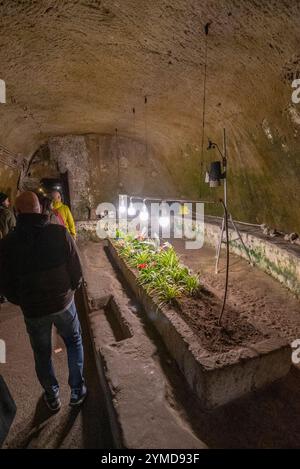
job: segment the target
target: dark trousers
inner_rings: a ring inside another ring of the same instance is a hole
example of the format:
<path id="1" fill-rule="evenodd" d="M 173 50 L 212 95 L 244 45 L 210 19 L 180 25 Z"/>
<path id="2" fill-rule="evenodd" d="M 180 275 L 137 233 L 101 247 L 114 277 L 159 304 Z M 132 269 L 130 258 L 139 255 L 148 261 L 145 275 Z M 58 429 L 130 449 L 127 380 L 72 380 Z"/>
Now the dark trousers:
<path id="1" fill-rule="evenodd" d="M 66 346 L 68 359 L 69 377 L 68 383 L 72 390 L 81 390 L 84 381 L 83 376 L 83 365 L 84 357 L 80 324 L 74 300 L 69 308 L 61 313 L 57 313 L 38 318 L 25 318 L 25 322 L 34 354 L 36 372 L 40 383 L 49 397 L 57 396 L 59 392 L 59 385 L 55 375 L 52 360 L 52 326 L 54 325 L 62 338 Z"/>

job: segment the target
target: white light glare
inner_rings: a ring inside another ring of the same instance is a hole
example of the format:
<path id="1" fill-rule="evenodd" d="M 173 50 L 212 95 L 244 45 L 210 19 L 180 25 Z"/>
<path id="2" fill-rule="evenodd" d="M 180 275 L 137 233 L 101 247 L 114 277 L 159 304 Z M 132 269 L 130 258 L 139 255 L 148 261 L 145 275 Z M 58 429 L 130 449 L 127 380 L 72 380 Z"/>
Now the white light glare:
<path id="1" fill-rule="evenodd" d="M 168 226 L 170 222 L 169 217 L 167 216 L 162 216 L 160 217 L 159 218 L 159 223 L 162 228 L 164 228 Z"/>
<path id="2" fill-rule="evenodd" d="M 133 204 L 131 200 L 128 208 L 128 215 L 131 216 L 135 216 L 136 212 L 136 209 Z"/>
<path id="3" fill-rule="evenodd" d="M 127 210 L 127 206 L 126 205 L 124 196 L 119 196 L 120 201 L 119 202 L 119 214 L 122 215 L 126 214 Z"/>
<path id="4" fill-rule="evenodd" d="M 165 228 L 169 226 L 170 222 L 170 217 L 168 212 L 167 214 L 166 206 L 166 202 L 164 202 L 162 203 L 161 214 L 159 218 L 159 223 L 162 228 Z"/>
<path id="5" fill-rule="evenodd" d="M 119 212 L 121 215 L 125 214 L 127 209 L 126 210 L 126 206 L 124 202 L 125 201 L 122 201 L 119 206 Z"/>
<path id="6" fill-rule="evenodd" d="M 147 221 L 149 219 L 149 215 L 148 210 L 146 206 L 145 201 L 142 208 L 142 210 L 140 212 L 140 220 L 143 221 Z"/>

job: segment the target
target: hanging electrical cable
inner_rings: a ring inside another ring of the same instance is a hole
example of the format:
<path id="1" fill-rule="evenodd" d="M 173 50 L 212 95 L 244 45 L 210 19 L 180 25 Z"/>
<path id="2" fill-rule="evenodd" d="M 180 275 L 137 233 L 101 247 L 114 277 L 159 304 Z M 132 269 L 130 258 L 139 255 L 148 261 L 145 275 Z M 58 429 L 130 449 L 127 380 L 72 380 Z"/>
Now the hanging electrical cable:
<path id="1" fill-rule="evenodd" d="M 118 130 L 119 129 L 115 128 L 115 142 L 116 148 L 117 166 L 117 174 L 118 186 L 119 188 L 121 184 L 120 177 L 120 158 L 118 142 Z"/>
<path id="2" fill-rule="evenodd" d="M 133 127 L 134 139 L 136 136 L 136 111 L 135 107 L 132 108 L 133 118 Z"/>
<path id="3" fill-rule="evenodd" d="M 137 158 L 136 143 L 136 111 L 135 107 L 132 108 L 133 118 L 133 133 L 134 137 L 133 141 L 134 149 L 134 154 L 135 162 Z"/>
<path id="4" fill-rule="evenodd" d="M 146 159 L 148 162 L 148 120 L 147 109 L 148 99 L 146 95 L 145 96 L 144 100 L 145 108 L 145 115 L 144 113 L 145 121 L 145 136 L 146 154 Z"/>
<path id="5" fill-rule="evenodd" d="M 207 67 L 208 45 L 208 38 L 209 28 L 211 24 L 211 22 L 206 23 L 206 24 L 204 28 L 205 36 L 205 48 L 204 69 L 203 92 L 202 115 L 202 137 L 201 146 L 200 169 L 200 179 L 199 192 L 199 196 L 201 196 L 201 189 L 202 185 L 201 185 L 203 174 L 204 151 L 205 130 L 206 122 L 206 100 L 207 78 Z"/>

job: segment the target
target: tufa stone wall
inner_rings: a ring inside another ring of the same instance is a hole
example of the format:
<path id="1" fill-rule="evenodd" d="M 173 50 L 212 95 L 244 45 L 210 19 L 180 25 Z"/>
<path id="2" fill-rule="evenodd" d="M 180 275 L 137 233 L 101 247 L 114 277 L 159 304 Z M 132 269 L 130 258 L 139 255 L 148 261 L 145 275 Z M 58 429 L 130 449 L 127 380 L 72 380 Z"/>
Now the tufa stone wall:
<path id="1" fill-rule="evenodd" d="M 60 173 L 68 172 L 72 210 L 76 220 L 87 220 L 89 212 L 95 218 L 95 210 L 100 202 L 117 202 L 119 192 L 129 195 L 171 197 L 176 193 L 175 186 L 169 173 L 163 161 L 159 159 L 153 148 L 149 148 L 143 143 L 124 137 L 119 137 L 108 135 L 99 135 L 92 134 L 84 136 L 73 135 L 60 137 L 53 137 L 49 139 L 49 145 L 51 160 L 56 162 Z"/>
<path id="2" fill-rule="evenodd" d="M 17 186 L 19 175 L 19 171 L 16 169 L 11 168 L 1 163 L 0 164 L 0 191 L 6 193 L 12 201 L 13 201 L 16 195 L 17 190 Z"/>
<path id="3" fill-rule="evenodd" d="M 76 219 L 87 218 L 89 210 L 92 205 L 92 200 L 90 186 L 90 174 L 93 170 L 90 166 L 89 157 L 85 139 L 85 136 L 65 136 L 63 137 L 54 137 L 49 139 L 49 146 L 51 159 L 57 163 L 57 166 L 60 173 L 68 172 L 68 177 L 71 203 L 71 207 L 73 214 Z"/>

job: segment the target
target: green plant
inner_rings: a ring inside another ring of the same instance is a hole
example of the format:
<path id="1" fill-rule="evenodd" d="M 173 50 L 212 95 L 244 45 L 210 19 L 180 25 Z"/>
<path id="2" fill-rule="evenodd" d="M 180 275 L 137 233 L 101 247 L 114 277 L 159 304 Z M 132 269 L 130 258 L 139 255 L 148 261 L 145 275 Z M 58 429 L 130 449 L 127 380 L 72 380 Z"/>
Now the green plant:
<path id="1" fill-rule="evenodd" d="M 119 246 L 118 250 L 120 255 L 126 259 L 128 259 L 133 255 L 134 251 L 131 245 L 129 244 L 125 244 L 121 246 Z"/>
<path id="2" fill-rule="evenodd" d="M 138 238 L 134 238 L 130 234 L 114 242 L 120 256 L 126 260 L 130 266 L 139 270 L 137 282 L 144 287 L 148 293 L 156 296 L 162 304 L 170 302 L 177 298 L 179 298 L 184 294 L 189 295 L 193 295 L 199 290 L 200 282 L 198 276 L 191 274 L 186 266 L 180 264 L 180 260 L 173 247 L 167 243 L 163 245 L 163 248 L 155 249 L 155 243 L 151 240 L 146 240 Z"/>
<path id="3" fill-rule="evenodd" d="M 116 230 L 115 238 L 120 239 L 120 238 L 124 238 L 125 235 L 124 234 L 118 227 Z"/>
<path id="4" fill-rule="evenodd" d="M 171 282 L 184 282 L 186 278 L 189 274 L 188 270 L 186 267 L 179 265 L 175 265 L 177 266 L 170 267 L 166 267 L 165 270 L 165 274 L 167 278 L 169 278 Z"/>
<path id="5" fill-rule="evenodd" d="M 140 271 L 138 279 L 138 283 L 145 286 L 149 285 L 150 287 L 156 284 L 161 274 L 158 271 L 151 269 L 151 266 Z"/>
<path id="6" fill-rule="evenodd" d="M 186 291 L 191 295 L 195 295 L 199 290 L 200 284 L 199 277 L 196 275 L 189 275 L 185 277 L 184 282 L 184 286 Z"/>
<path id="7" fill-rule="evenodd" d="M 153 255 L 150 251 L 146 249 L 147 250 L 138 251 L 134 254 L 132 256 L 129 260 L 129 264 L 133 267 L 136 267 L 141 264 L 146 264 L 152 261 Z"/>
<path id="8" fill-rule="evenodd" d="M 164 267 L 168 267 L 172 268 L 179 265 L 179 258 L 175 251 L 173 247 L 170 247 L 169 249 L 163 250 L 159 252 L 156 259 L 158 264 Z"/>
<path id="9" fill-rule="evenodd" d="M 149 293 L 156 295 L 161 302 L 160 304 L 168 303 L 176 299 L 181 297 L 183 293 L 183 289 L 180 285 L 172 284 L 168 283 L 165 279 L 160 279 L 157 283 L 155 287 L 149 290 Z"/>

